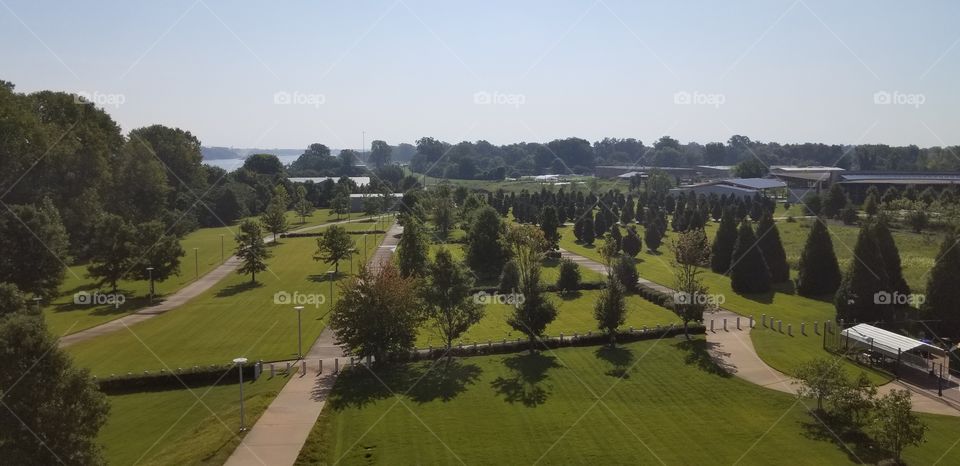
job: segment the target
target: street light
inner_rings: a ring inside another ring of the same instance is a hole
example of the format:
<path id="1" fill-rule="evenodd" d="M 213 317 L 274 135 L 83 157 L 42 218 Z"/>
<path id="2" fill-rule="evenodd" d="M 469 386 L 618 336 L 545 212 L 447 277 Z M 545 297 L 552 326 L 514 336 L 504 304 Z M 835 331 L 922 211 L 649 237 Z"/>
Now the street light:
<path id="1" fill-rule="evenodd" d="M 335 272 L 333 271 L 328 271 L 328 277 L 330 284 L 330 292 L 331 308 L 333 307 L 334 303 L 333 284 L 335 276 Z"/>
<path id="2" fill-rule="evenodd" d="M 149 297 L 150 295 L 149 301 L 152 305 L 154 298 L 154 283 L 152 275 L 152 272 L 155 268 L 151 266 L 146 269 L 148 272 L 150 284 L 149 291 Z"/>
<path id="3" fill-rule="evenodd" d="M 195 279 L 199 279 L 198 266 L 198 248 L 194 247 L 196 248 L 193 248 L 195 255 Z"/>
<path id="4" fill-rule="evenodd" d="M 221 263 L 225 262 L 224 261 L 224 235 L 220 233 L 220 247 Z"/>
<path id="5" fill-rule="evenodd" d="M 247 358 L 240 357 L 240 358 L 233 359 L 233 362 L 238 369 L 239 374 L 240 390 L 240 430 L 241 432 L 246 430 L 244 422 L 244 408 L 243 385 L 243 366 L 248 362 Z"/>
<path id="6" fill-rule="evenodd" d="M 301 317 L 301 313 L 304 308 L 301 304 L 293 308 L 297 311 L 298 325 L 298 359 L 303 359 L 302 350 L 302 330 Z"/>

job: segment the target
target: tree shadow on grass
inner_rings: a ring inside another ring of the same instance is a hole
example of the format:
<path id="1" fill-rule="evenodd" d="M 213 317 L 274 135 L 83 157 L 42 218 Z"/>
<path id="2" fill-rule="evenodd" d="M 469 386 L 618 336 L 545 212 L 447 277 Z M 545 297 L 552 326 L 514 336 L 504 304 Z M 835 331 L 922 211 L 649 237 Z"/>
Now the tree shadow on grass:
<path id="1" fill-rule="evenodd" d="M 576 290 L 572 291 L 568 291 L 564 293 L 558 293 L 558 296 L 564 301 L 571 301 L 580 298 L 582 294 L 580 290 Z"/>
<path id="2" fill-rule="evenodd" d="M 328 282 L 332 280 L 330 279 L 336 280 L 341 276 L 341 272 L 334 273 L 312 274 L 307 277 L 312 282 L 318 283 L 323 282 Z"/>
<path id="3" fill-rule="evenodd" d="M 826 412 L 812 410 L 809 418 L 798 422 L 803 430 L 802 435 L 808 439 L 832 443 L 841 451 L 846 454 L 850 461 L 857 464 L 876 464 L 891 457 L 889 453 L 880 448 L 872 441 L 868 435 L 858 428 L 842 420 L 838 419 Z"/>
<path id="4" fill-rule="evenodd" d="M 674 346 L 686 352 L 685 363 L 689 365 L 694 365 L 706 372 L 726 378 L 731 377 L 736 371 L 736 367 L 728 362 L 729 353 L 719 351 L 718 345 L 707 341 L 701 338 L 689 340 L 683 339 Z"/>
<path id="5" fill-rule="evenodd" d="M 340 410 L 350 407 L 363 407 L 370 403 L 398 395 L 404 395 L 416 403 L 426 403 L 436 400 L 449 401 L 455 398 L 478 379 L 482 371 L 479 366 L 471 363 L 464 363 L 455 359 L 450 361 L 444 360 L 418 362 L 368 368 L 356 366 L 343 370 L 329 396 L 328 401 L 333 409 Z"/>
<path id="6" fill-rule="evenodd" d="M 508 378 L 499 377 L 490 384 L 509 404 L 520 403 L 528 407 L 534 407 L 545 403 L 550 394 L 549 387 L 546 387 L 547 371 L 552 368 L 560 367 L 554 357 L 536 353 L 530 354 L 514 355 L 502 360 L 513 376 Z"/>
<path id="7" fill-rule="evenodd" d="M 244 282 L 232 285 L 219 290 L 215 296 L 219 298 L 230 297 L 246 291 L 262 287 L 264 285 L 259 282 L 244 281 Z"/>
<path id="8" fill-rule="evenodd" d="M 605 374 L 612 377 L 621 378 L 629 378 L 628 371 L 634 359 L 633 351 L 629 348 L 621 346 L 613 347 L 605 345 L 595 350 L 595 355 L 599 358 L 613 365 L 612 369 L 608 370 Z"/>
<path id="9" fill-rule="evenodd" d="M 772 304 L 774 300 L 775 290 L 759 293 L 749 293 L 741 294 L 739 295 L 752 301 L 764 304 Z"/>

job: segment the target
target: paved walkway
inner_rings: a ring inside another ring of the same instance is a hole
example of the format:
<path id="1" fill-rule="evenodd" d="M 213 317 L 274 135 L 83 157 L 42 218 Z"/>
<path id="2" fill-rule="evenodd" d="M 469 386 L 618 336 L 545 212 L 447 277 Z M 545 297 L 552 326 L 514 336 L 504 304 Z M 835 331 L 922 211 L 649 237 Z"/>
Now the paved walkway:
<path id="1" fill-rule="evenodd" d="M 221 280 L 237 270 L 241 263 L 237 256 L 231 256 L 222 264 L 190 284 L 167 297 L 160 303 L 142 309 L 100 325 L 61 337 L 59 341 L 59 348 L 65 348 L 84 341 L 117 331 L 155 317 L 177 308 L 216 285 Z M 338 221 L 305 227 L 291 231 L 299 233 L 310 231 L 333 225 L 367 220 L 376 217 L 363 217 L 354 219 Z M 270 243 L 274 241 L 272 234 L 264 237 L 265 242 Z"/>
<path id="2" fill-rule="evenodd" d="M 317 364 L 317 360 L 323 360 L 324 373 L 317 374 L 317 366 L 308 367 L 305 374 L 294 375 L 247 434 L 225 464 L 230 466 L 268 465 L 273 466 L 285 466 L 294 464 L 325 404 L 326 398 L 333 386 L 337 376 L 333 371 L 333 358 L 344 357 L 341 348 L 335 344 L 333 332 L 327 327 L 305 355 L 311 364 Z M 396 224 L 388 230 L 384 240 L 367 263 L 376 270 L 384 261 L 389 261 L 398 241 L 397 237 L 403 230 Z"/>
<path id="3" fill-rule="evenodd" d="M 725 309 L 704 315 L 705 321 L 714 320 L 714 331 L 706 330 L 706 337 L 709 351 L 717 363 L 736 376 L 760 386 L 786 393 L 796 394 L 795 379 L 767 365 L 757 354 L 750 337 L 749 318 Z M 877 388 L 880 395 L 887 393 L 894 389 L 910 389 L 914 410 L 920 412 L 954 416 L 960 416 L 960 407 L 955 407 L 926 390 L 898 381 L 893 381 Z M 606 268 L 600 263 L 586 257 L 561 249 L 564 256 L 584 267 L 606 275 Z M 674 293 L 670 288 L 640 278 L 638 283 L 652 287 L 667 293 Z M 737 317 L 741 319 L 741 325 L 738 331 L 736 324 Z M 723 318 L 727 318 L 727 327 L 724 331 Z"/>

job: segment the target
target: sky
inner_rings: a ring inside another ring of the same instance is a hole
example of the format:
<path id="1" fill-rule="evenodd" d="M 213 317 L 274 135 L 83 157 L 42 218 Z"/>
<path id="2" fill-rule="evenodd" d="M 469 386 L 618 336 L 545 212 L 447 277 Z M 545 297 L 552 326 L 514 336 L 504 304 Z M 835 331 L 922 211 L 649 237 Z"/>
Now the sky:
<path id="1" fill-rule="evenodd" d="M 358 148 L 376 138 L 395 144 L 429 136 L 450 142 L 485 140 L 497 144 L 539 141 L 575 136 L 594 141 L 605 137 L 636 138 L 648 144 L 666 134 L 685 142 L 725 141 L 735 133 L 762 141 L 791 142 L 916 144 L 922 147 L 960 144 L 960 29 L 956 28 L 960 2 L 767 0 L 761 1 L 674 1 L 652 2 L 603 0 L 563 1 L 295 1 L 271 2 L 197 0 L 61 2 L 30 0 L 0 0 L 0 79 L 13 82 L 21 93 L 49 89 L 81 93 L 105 108 L 125 131 L 156 123 L 188 129 L 207 146 L 301 148 L 318 141 L 334 148 Z"/>

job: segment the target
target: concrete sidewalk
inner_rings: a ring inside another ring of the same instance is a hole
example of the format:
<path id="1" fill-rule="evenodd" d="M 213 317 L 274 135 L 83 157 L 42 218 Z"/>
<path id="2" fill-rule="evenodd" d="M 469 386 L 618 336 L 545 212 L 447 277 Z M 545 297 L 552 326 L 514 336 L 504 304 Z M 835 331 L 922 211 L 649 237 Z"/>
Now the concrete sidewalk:
<path id="1" fill-rule="evenodd" d="M 317 366 L 308 367 L 306 372 L 294 375 L 243 439 L 225 464 L 231 466 L 265 465 L 276 466 L 285 466 L 294 464 L 325 404 L 326 398 L 335 383 L 337 375 L 333 372 L 334 358 L 344 358 L 341 348 L 336 345 L 333 332 L 327 327 L 308 351 L 305 357 L 314 365 L 318 359 L 323 360 L 324 374 L 316 374 Z M 376 271 L 382 263 L 390 260 L 398 242 L 398 235 L 402 233 L 402 228 L 396 224 L 388 230 L 384 240 L 367 263 Z"/>
<path id="2" fill-rule="evenodd" d="M 117 331 L 155 317 L 177 308 L 216 285 L 221 280 L 237 270 L 241 264 L 240 260 L 235 256 L 231 256 L 222 264 L 188 285 L 167 297 L 162 302 L 131 313 L 127 315 L 87 329 L 61 337 L 58 343 L 60 348 L 65 348 L 84 341 Z M 333 225 L 363 221 L 371 219 L 376 217 L 365 217 L 354 219 L 338 221 L 310 226 L 291 231 L 297 233 L 307 232 Z M 263 238 L 266 243 L 270 243 L 274 241 L 271 234 Z"/>

